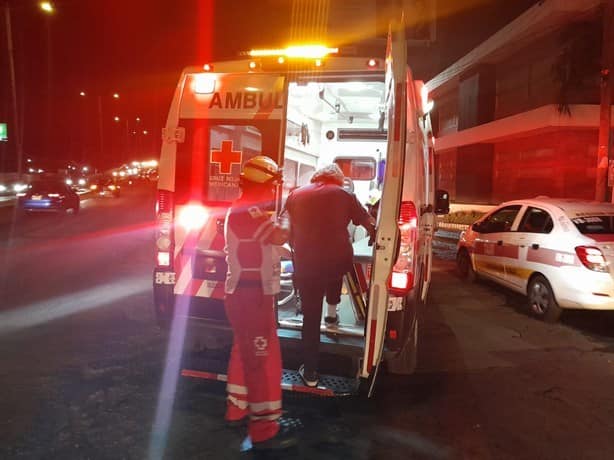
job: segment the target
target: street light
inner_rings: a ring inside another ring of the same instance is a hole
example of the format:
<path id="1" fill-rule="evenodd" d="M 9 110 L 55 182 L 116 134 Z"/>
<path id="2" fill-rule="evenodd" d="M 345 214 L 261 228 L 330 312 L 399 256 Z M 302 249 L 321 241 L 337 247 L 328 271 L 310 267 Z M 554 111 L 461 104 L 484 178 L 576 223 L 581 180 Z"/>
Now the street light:
<path id="1" fill-rule="evenodd" d="M 103 96 L 99 94 L 96 96 L 97 100 L 98 122 L 99 146 L 99 156 L 101 162 L 104 157 L 104 146 L 103 123 L 103 115 L 102 102 Z M 114 92 L 110 95 L 113 99 L 118 100 L 120 96 L 118 92 Z M 86 97 L 87 93 L 83 90 L 78 93 L 82 97 Z M 117 122 L 119 121 L 119 117 L 115 117 L 113 121 Z"/>
<path id="2" fill-rule="evenodd" d="M 49 1 L 40 1 L 39 4 L 40 9 L 49 14 L 54 13 L 55 11 L 55 9 L 53 3 Z"/>
<path id="3" fill-rule="evenodd" d="M 7 43 L 7 49 L 9 60 L 9 69 L 12 101 L 13 121 L 12 125 L 14 129 L 15 135 L 17 155 L 17 171 L 18 179 L 21 180 L 22 173 L 23 143 L 18 114 L 17 103 L 17 95 L 15 69 L 11 17 L 9 4 L 8 0 L 5 0 L 4 6 L 5 12 L 6 35 Z M 50 13 L 54 11 L 53 5 L 49 2 L 40 2 L 41 7 L 45 12 Z M 43 8 L 43 3 L 47 5 Z"/>

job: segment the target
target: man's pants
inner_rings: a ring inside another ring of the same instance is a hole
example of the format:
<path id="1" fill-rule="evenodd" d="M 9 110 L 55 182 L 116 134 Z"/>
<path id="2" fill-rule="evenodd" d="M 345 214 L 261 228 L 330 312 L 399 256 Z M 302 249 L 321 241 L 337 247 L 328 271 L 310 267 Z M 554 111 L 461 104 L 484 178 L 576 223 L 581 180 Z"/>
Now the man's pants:
<path id="1" fill-rule="evenodd" d="M 328 303 L 333 304 L 339 304 L 343 277 L 335 278 L 297 278 L 295 281 L 300 297 L 303 315 L 302 339 L 304 364 L 306 372 L 318 371 L 321 316 L 322 316 L 323 300 L 325 296 Z"/>
<path id="2" fill-rule="evenodd" d="M 225 303 L 226 313 L 233 329 L 234 337 L 228 371 L 228 380 L 227 385 L 228 399 L 226 419 L 230 421 L 240 420 L 249 414 L 248 432 L 253 442 L 260 442 L 271 438 L 277 434 L 279 427 L 277 420 L 281 414 L 281 357 L 274 306 L 274 295 L 263 295 L 261 287 L 243 287 L 239 286 L 233 294 L 228 294 Z"/>

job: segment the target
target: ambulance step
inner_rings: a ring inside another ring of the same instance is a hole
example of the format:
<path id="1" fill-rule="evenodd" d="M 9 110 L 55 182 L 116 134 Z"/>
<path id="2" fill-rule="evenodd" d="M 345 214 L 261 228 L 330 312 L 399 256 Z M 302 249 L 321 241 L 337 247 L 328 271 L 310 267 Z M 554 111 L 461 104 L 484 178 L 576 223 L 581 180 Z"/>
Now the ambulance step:
<path id="1" fill-rule="evenodd" d="M 308 394 L 316 396 L 327 397 L 341 397 L 354 395 L 358 393 L 359 385 L 360 380 L 329 375 L 321 375 L 318 386 L 316 387 L 307 387 L 303 382 L 298 372 L 299 371 L 283 369 L 282 376 L 281 386 L 283 390 L 288 391 Z M 203 371 L 187 369 L 182 369 L 181 374 L 182 376 L 223 382 L 227 381 L 227 375 Z"/>
<path id="2" fill-rule="evenodd" d="M 313 394 L 326 397 L 338 397 L 354 395 L 358 393 L 359 385 L 359 380 L 356 378 L 349 378 L 324 374 L 320 375 L 318 386 L 314 388 L 304 385 L 303 381 L 298 372 L 294 370 L 283 369 L 282 378 L 282 390 Z"/>
<path id="3" fill-rule="evenodd" d="M 354 325 L 339 325 L 334 328 L 330 328 L 323 324 L 320 325 L 320 333 L 336 336 L 349 336 L 363 338 L 364 336 L 364 324 Z M 291 318 L 281 319 L 278 322 L 280 327 L 292 329 L 302 330 L 303 325 L 302 318 L 295 317 Z"/>

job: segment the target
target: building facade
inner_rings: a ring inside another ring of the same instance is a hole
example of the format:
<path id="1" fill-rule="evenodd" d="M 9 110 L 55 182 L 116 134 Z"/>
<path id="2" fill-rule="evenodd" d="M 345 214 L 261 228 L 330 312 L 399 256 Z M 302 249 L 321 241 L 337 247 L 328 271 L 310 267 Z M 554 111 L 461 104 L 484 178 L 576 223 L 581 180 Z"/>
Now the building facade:
<path id="1" fill-rule="evenodd" d="M 595 195 L 600 103 L 600 71 L 602 25 L 600 0 L 546 0 L 534 6 L 428 82 L 427 86 L 437 106 L 433 116 L 436 129 L 436 160 L 438 187 L 448 190 L 454 203 L 494 204 L 507 200 L 543 195 L 561 197 L 593 199 Z"/>

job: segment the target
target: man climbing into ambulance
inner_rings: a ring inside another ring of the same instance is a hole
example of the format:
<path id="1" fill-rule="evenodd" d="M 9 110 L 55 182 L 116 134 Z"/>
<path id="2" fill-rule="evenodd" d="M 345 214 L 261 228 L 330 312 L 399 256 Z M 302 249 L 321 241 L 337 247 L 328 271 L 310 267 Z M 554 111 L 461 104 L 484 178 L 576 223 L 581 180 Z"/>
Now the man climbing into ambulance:
<path id="1" fill-rule="evenodd" d="M 355 195 L 344 188 L 344 174 L 336 164 L 330 164 L 316 171 L 311 179 L 311 183 L 295 190 L 286 198 L 285 209 L 290 219 L 290 243 L 294 252 L 294 280 L 301 299 L 303 315 L 302 339 L 304 364 L 300 367 L 299 372 L 305 384 L 310 387 L 317 387 L 319 380 L 318 368 L 321 319 L 324 299 L 326 296 L 327 308 L 324 320 L 326 327 L 335 327 L 339 322 L 337 312 L 344 275 L 353 269 L 353 251 L 348 228 L 349 222 L 366 228 L 372 242 L 375 236 L 374 220 L 361 205 Z"/>
<path id="2" fill-rule="evenodd" d="M 271 158 L 261 155 L 249 159 L 244 165 L 240 177 L 241 196 L 230 207 L 226 216 L 224 228 L 228 269 L 225 286 L 225 308 L 234 336 L 228 371 L 226 420 L 231 424 L 238 424 L 248 417 L 248 434 L 255 449 L 276 449 L 289 447 L 296 443 L 292 419 L 281 419 L 281 380 L 282 368 L 274 301 L 280 287 L 280 262 L 277 250 L 288 239 L 288 230 L 273 222 L 270 215 L 275 196 L 275 190 L 281 179 L 279 168 Z"/>

